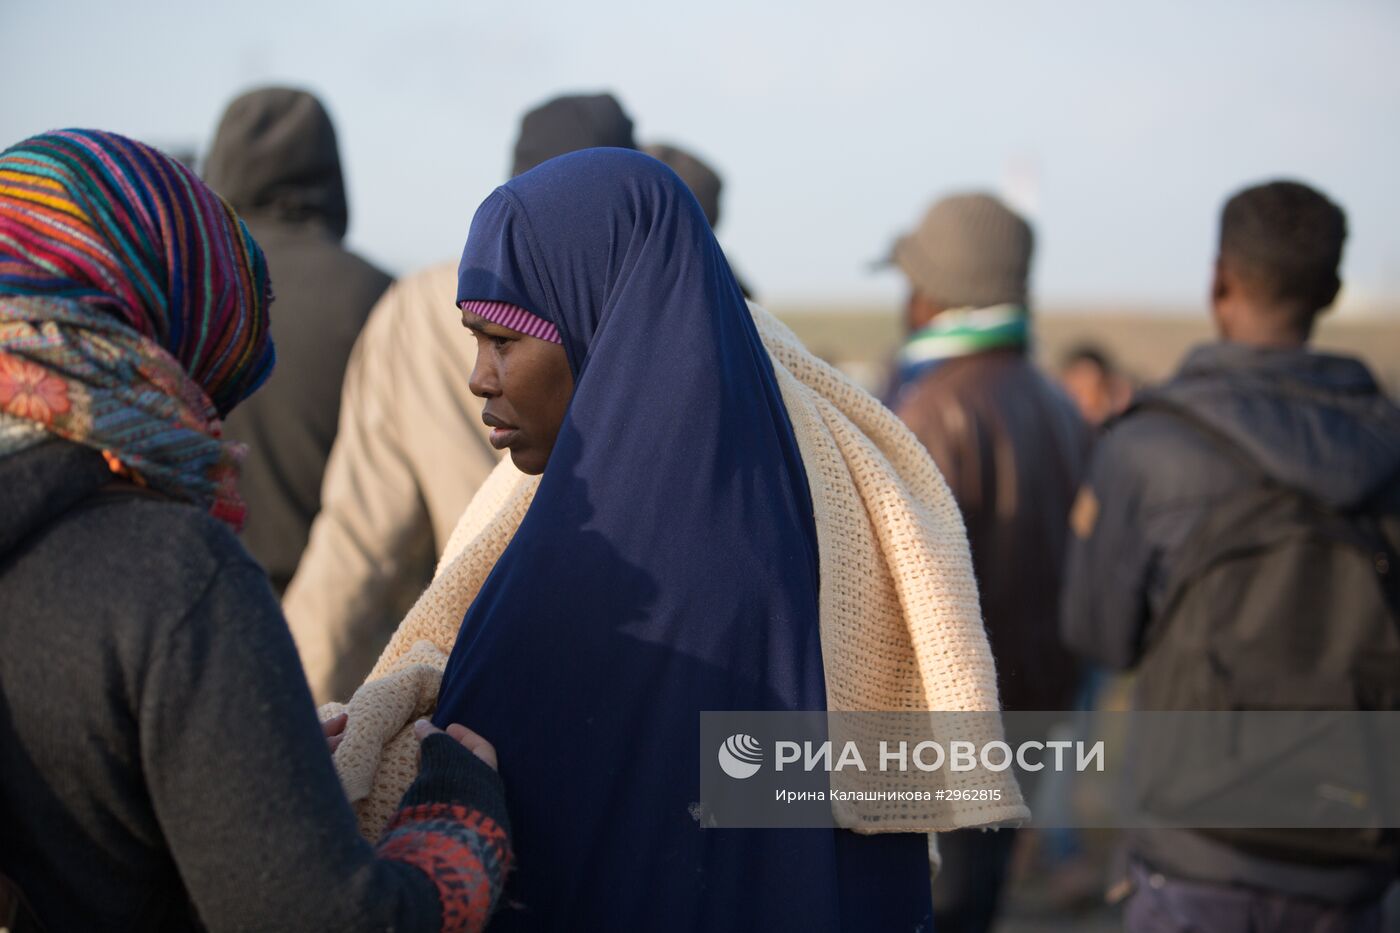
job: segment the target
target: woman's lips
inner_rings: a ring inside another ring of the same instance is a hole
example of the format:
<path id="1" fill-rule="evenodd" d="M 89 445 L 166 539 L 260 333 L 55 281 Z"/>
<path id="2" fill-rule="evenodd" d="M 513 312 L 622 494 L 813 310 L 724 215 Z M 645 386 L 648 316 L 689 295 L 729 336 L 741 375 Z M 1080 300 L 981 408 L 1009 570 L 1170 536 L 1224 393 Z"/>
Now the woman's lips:
<path id="1" fill-rule="evenodd" d="M 491 430 L 489 436 L 489 442 L 495 449 L 500 450 L 507 448 L 519 432 L 517 428 L 505 422 L 493 413 L 489 411 L 483 411 L 482 420 Z"/>
<path id="2" fill-rule="evenodd" d="M 513 441 L 519 432 L 517 428 L 505 427 L 494 427 L 491 431 L 489 437 L 489 442 L 495 449 L 500 450 L 507 448 Z"/>

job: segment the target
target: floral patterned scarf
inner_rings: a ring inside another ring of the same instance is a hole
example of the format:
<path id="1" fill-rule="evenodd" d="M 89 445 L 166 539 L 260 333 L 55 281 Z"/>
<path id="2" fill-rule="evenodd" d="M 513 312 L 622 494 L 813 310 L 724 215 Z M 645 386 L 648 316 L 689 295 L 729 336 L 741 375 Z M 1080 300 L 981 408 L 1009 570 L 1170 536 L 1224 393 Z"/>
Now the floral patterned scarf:
<path id="1" fill-rule="evenodd" d="M 0 153 L 0 457 L 56 436 L 102 451 L 113 471 L 180 499 L 202 505 L 237 529 L 245 513 L 235 487 L 242 448 L 221 438 L 221 417 L 265 380 L 275 360 L 267 321 L 270 295 L 266 260 L 235 212 L 183 165 L 143 144 L 104 131 L 70 130 L 36 136 Z"/>

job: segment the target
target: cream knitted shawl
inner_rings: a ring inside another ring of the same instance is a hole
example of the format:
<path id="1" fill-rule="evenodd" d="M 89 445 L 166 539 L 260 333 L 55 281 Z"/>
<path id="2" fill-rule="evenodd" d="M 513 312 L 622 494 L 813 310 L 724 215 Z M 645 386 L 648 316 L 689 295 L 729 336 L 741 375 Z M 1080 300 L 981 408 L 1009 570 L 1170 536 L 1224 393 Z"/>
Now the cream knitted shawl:
<path id="1" fill-rule="evenodd" d="M 830 710 L 887 711 L 995 711 L 999 709 L 994 666 L 983 627 L 966 534 L 955 500 L 924 448 L 890 411 L 832 367 L 812 355 L 783 323 L 752 304 L 754 320 L 769 352 L 808 476 L 818 536 L 820 576 L 820 633 Z M 365 836 L 376 839 L 416 774 L 417 749 L 410 723 L 434 710 L 441 677 L 464 614 L 525 515 L 538 482 L 503 462 L 478 491 L 452 534 L 432 582 L 399 627 L 368 678 L 347 703 L 322 707 L 323 720 L 345 709 L 350 721 L 334 761 Z M 978 770 L 950 776 L 945 788 L 997 791 L 967 799 L 833 807 L 840 824 L 861 832 L 936 832 L 1021 821 L 1030 817 L 1010 774 Z M 969 725 L 958 734 L 938 737 L 983 743 L 1003 738 L 995 717 L 968 717 Z"/>

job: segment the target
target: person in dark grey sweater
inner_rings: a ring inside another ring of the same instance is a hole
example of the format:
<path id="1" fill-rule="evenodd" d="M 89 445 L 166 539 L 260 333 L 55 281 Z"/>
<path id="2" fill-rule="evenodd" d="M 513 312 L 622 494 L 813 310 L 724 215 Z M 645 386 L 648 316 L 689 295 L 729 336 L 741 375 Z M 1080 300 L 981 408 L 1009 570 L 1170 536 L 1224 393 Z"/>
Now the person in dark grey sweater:
<path id="1" fill-rule="evenodd" d="M 98 451 L 55 440 L 0 459 L 0 747 L 0 871 L 15 880 L 48 930 L 178 930 L 200 923 L 212 930 L 435 930 L 445 926 L 430 860 L 405 851 L 406 838 L 390 834 L 379 847 L 399 857 L 385 860 L 361 837 L 331 763 L 291 638 L 264 575 L 226 527 L 199 509 L 115 481 Z M 423 770 L 402 806 L 457 806 L 501 828 L 471 840 L 483 853 L 482 868 L 499 876 L 504 867 L 506 818 L 500 781 L 488 765 L 442 733 L 423 742 Z"/>
<path id="2" fill-rule="evenodd" d="M 308 931 L 478 931 L 489 918 L 511 860 L 509 828 L 491 746 L 456 723 L 441 733 L 421 722 L 421 771 L 375 846 L 362 837 L 331 760 L 288 629 L 266 577 L 234 535 L 243 513 L 236 489 L 239 449 L 221 437 L 220 420 L 265 378 L 272 365 L 267 264 L 237 215 L 184 167 L 149 147 L 106 132 L 73 130 L 36 136 L 0 153 L 0 224 L 8 234 L 0 245 L 0 925 L 17 892 L 29 923 L 51 931 L 285 930 Z"/>

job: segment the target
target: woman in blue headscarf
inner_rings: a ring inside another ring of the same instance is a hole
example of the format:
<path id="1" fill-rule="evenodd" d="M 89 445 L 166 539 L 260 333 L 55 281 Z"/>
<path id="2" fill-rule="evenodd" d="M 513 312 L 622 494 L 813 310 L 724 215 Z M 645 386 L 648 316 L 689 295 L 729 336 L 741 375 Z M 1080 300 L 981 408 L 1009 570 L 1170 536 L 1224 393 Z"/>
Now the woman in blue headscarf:
<path id="1" fill-rule="evenodd" d="M 822 710 L 826 699 L 818 620 L 818 544 L 804 468 L 772 367 L 738 286 L 696 200 L 672 171 L 647 155 L 599 148 L 554 159 L 496 189 L 475 215 L 459 271 L 458 304 L 480 347 L 471 390 L 483 398 L 493 445 L 510 450 L 517 468 L 542 477 L 525 519 L 467 613 L 444 675 L 436 721 L 468 719 L 499 747 L 519 858 L 494 930 L 927 930 L 930 907 L 926 838 L 915 834 L 860 836 L 837 830 L 702 830 L 691 811 L 699 796 L 699 713 L 703 710 Z"/>

